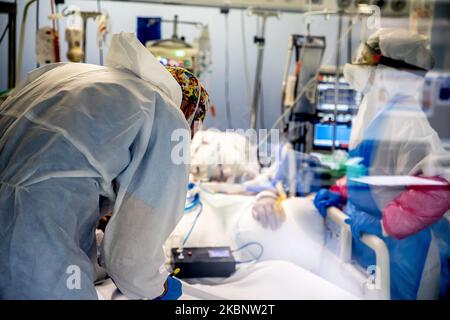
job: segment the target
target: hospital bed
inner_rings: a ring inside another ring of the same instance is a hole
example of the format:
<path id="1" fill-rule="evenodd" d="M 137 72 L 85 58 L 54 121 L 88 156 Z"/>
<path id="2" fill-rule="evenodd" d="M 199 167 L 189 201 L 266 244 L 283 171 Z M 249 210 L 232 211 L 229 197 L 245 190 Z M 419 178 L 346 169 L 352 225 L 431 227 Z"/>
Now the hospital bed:
<path id="1" fill-rule="evenodd" d="M 357 297 L 310 272 L 291 263 L 286 261 L 263 261 L 265 262 L 253 263 L 240 268 L 229 278 L 217 280 L 213 283 L 190 283 L 183 281 L 183 294 L 179 300 L 219 300 L 238 300 L 242 299 L 259 300 L 279 300 L 283 299 L 294 300 L 352 300 L 357 299 Z M 119 292 L 113 282 L 110 279 L 96 286 L 99 299 L 112 300 L 126 300 L 127 298 Z"/>
<path id="2" fill-rule="evenodd" d="M 360 240 L 374 251 L 376 259 L 375 264 L 364 269 L 352 259 L 352 235 L 349 227 L 344 221 L 347 217 L 345 213 L 336 208 L 329 208 L 325 223 L 310 198 L 290 198 L 284 201 L 283 205 L 286 215 L 286 221 L 277 232 L 264 228 L 252 218 L 251 209 L 255 200 L 254 196 L 233 195 L 201 192 L 203 211 L 186 246 L 228 246 L 232 248 L 238 248 L 250 242 L 258 242 L 264 247 L 264 251 L 258 263 L 280 260 L 293 263 L 298 267 L 322 278 L 359 299 L 390 299 L 390 260 L 388 248 L 383 240 L 373 235 L 363 235 Z M 436 299 L 439 286 L 439 271 L 434 270 L 433 261 L 440 258 L 437 247 L 430 248 L 431 263 L 425 265 L 423 286 L 419 288 L 417 299 Z M 195 218 L 196 213 L 192 212 L 185 215 L 169 240 L 176 240 L 169 245 L 176 248 L 182 236 L 186 234 Z M 259 257 L 258 246 L 249 246 L 244 250 L 233 253 L 237 260 L 246 260 Z M 202 280 L 208 284 L 216 284 L 211 280 Z M 323 289 L 323 299 L 326 299 L 326 290 Z M 323 239 L 322 234 L 328 235 Z"/>
<path id="3" fill-rule="evenodd" d="M 362 242 L 372 249 L 375 253 L 376 259 L 376 264 L 373 269 L 374 273 L 369 279 L 368 288 L 376 290 L 368 291 L 367 292 L 366 298 L 390 300 L 390 275 L 389 252 L 387 247 L 383 240 L 376 236 L 366 234 L 361 237 Z M 360 282 L 367 278 L 367 275 L 365 276 L 360 272 L 351 264 L 352 248 L 352 236 L 349 225 L 344 222 L 347 217 L 347 215 L 340 210 L 334 207 L 328 208 L 327 217 L 340 226 L 340 244 L 339 257 L 347 270 L 356 278 L 360 278 Z"/>
<path id="4" fill-rule="evenodd" d="M 251 208 L 255 200 L 253 196 L 246 196 L 219 194 L 211 194 L 203 191 L 202 200 L 204 206 L 203 219 L 199 219 L 196 228 L 188 242 L 187 246 L 229 246 L 234 249 L 253 241 L 261 243 L 264 248 L 264 252 L 259 261 L 281 260 L 291 262 L 303 269 L 309 271 L 361 299 L 390 299 L 389 253 L 383 241 L 375 236 L 364 235 L 362 241 L 375 251 L 377 259 L 376 266 L 367 270 L 361 268 L 351 260 L 351 234 L 348 225 L 344 223 L 346 215 L 336 208 L 330 208 L 328 218 L 334 222 L 340 230 L 336 232 L 337 236 L 330 241 L 338 247 L 332 251 L 322 237 L 327 231 L 323 220 L 317 212 L 311 200 L 306 198 L 295 198 L 289 199 L 283 203 L 286 214 L 286 220 L 280 230 L 274 231 L 262 228 L 251 216 Z M 235 254 L 237 260 L 246 260 L 257 257 L 259 253 L 258 247 L 254 246 Z M 186 215 L 185 222 L 189 226 L 193 218 Z M 185 232 L 182 221 L 177 229 L 181 233 Z"/>
<path id="5" fill-rule="evenodd" d="M 219 166 L 209 163 L 211 159 L 219 159 L 225 156 L 234 158 L 226 162 L 235 164 L 248 163 L 241 159 L 243 153 L 231 150 L 245 150 L 246 143 L 242 137 L 230 136 L 220 132 L 203 131 L 194 138 L 192 154 L 195 161 L 207 173 L 207 183 L 202 183 L 201 197 L 203 205 L 203 211 L 186 246 L 228 246 L 235 249 L 252 242 L 257 242 L 265 249 L 259 258 L 258 246 L 247 246 L 246 249 L 235 253 L 236 259 L 246 261 L 253 258 L 261 262 L 277 260 L 288 261 L 322 278 L 361 299 L 390 299 L 390 259 L 387 247 L 383 240 L 373 235 L 363 235 L 360 240 L 374 251 L 376 259 L 375 264 L 364 269 L 352 260 L 352 235 L 349 227 L 345 222 L 346 214 L 336 208 L 329 208 L 325 221 L 318 213 L 311 200 L 306 198 L 290 198 L 282 203 L 286 214 L 286 221 L 277 232 L 265 229 L 253 219 L 251 212 L 255 197 L 232 194 L 246 191 L 247 182 L 241 183 L 231 183 L 232 179 L 227 179 L 227 183 L 217 182 L 212 174 Z M 439 283 L 439 254 L 436 242 L 432 241 L 423 273 L 417 299 L 437 299 Z M 183 237 L 195 220 L 196 213 L 187 213 L 169 240 L 171 247 L 179 247 Z M 239 178 L 243 172 L 254 172 L 256 168 L 244 168 L 239 164 L 233 173 Z M 257 175 L 250 185 L 260 178 L 269 176 L 270 170 Z M 250 149 L 248 158 L 253 159 L 255 150 Z M 296 190 L 290 185 L 289 189 Z"/>
<path id="6" fill-rule="evenodd" d="M 351 236 L 349 228 L 344 222 L 345 214 L 335 208 L 329 208 L 329 216 L 341 229 L 338 245 L 338 256 L 324 247 L 314 246 L 313 242 L 318 239 L 307 242 L 308 235 L 304 237 L 305 229 L 300 227 L 306 220 L 297 220 L 299 206 L 310 213 L 305 215 L 307 219 L 320 216 L 309 206 L 310 200 L 303 198 L 288 201 L 284 204 L 287 220 L 280 233 L 260 228 L 259 224 L 253 221 L 250 212 L 254 200 L 253 196 L 202 193 L 203 212 L 198 216 L 196 210 L 186 213 L 164 246 L 169 257 L 170 247 L 179 247 L 196 219 L 195 227 L 185 246 L 189 247 L 204 246 L 228 246 L 235 248 L 250 239 L 265 240 L 265 255 L 258 261 L 238 265 L 237 271 L 228 278 L 213 278 L 191 279 L 187 282 L 183 282 L 183 295 L 181 299 L 348 299 L 389 299 L 389 257 L 387 249 L 383 241 L 374 236 L 364 236 L 362 241 L 375 251 L 377 258 L 377 264 L 373 271 L 378 271 L 372 277 L 351 262 Z M 126 299 L 117 289 L 110 279 L 97 286 L 100 299 Z M 254 247 L 250 252 L 235 252 L 236 260 L 245 260 L 256 255 Z M 248 234 L 242 224 L 258 231 Z M 286 246 L 287 241 L 298 242 L 291 248 Z M 318 256 L 312 257 L 312 252 L 319 252 Z M 269 241 L 275 245 L 270 249 Z M 306 255 L 312 259 L 301 259 Z"/>

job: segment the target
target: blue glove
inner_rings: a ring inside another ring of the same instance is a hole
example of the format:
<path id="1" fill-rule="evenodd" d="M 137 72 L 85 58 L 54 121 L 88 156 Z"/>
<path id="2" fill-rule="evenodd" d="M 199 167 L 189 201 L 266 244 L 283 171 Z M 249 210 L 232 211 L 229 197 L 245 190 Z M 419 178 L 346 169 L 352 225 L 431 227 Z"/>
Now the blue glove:
<path id="1" fill-rule="evenodd" d="M 182 294 L 182 284 L 180 280 L 174 277 L 170 276 L 167 278 L 166 285 L 166 289 L 165 293 L 161 296 L 154 299 L 155 300 L 177 300 Z"/>
<path id="2" fill-rule="evenodd" d="M 363 211 L 356 210 L 352 210 L 351 217 L 346 219 L 345 222 L 350 226 L 353 238 L 357 241 L 360 241 L 360 238 L 364 232 L 365 233 L 375 235 L 381 238 L 383 237 L 382 234 L 381 220 L 378 218 Z"/>
<path id="3" fill-rule="evenodd" d="M 314 204 L 315 206 L 318 210 L 321 215 L 321 216 L 325 218 L 327 214 L 327 208 L 332 207 L 339 207 L 342 203 L 340 194 L 335 192 L 330 191 L 327 189 L 321 189 L 316 195 L 314 199 Z"/>

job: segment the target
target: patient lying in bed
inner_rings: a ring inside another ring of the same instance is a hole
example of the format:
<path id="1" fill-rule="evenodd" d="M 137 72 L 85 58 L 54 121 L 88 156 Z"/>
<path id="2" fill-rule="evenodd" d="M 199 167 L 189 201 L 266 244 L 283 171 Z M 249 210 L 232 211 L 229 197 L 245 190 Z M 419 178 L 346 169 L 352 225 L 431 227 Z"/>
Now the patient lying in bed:
<path id="1" fill-rule="evenodd" d="M 286 199 L 282 205 L 284 210 L 285 220 L 276 230 L 263 226 L 260 222 L 255 220 L 251 213 L 252 209 L 251 204 L 246 213 L 242 212 L 239 217 L 235 219 L 232 229 L 234 230 L 233 237 L 234 242 L 238 247 L 252 241 L 257 241 L 264 247 L 264 251 L 259 261 L 271 260 L 275 259 L 289 261 L 319 276 L 360 297 L 364 296 L 365 279 L 356 278 L 344 270 L 342 262 L 339 258 L 339 227 L 330 221 L 325 221 L 317 212 L 311 200 L 303 197 Z M 258 255 L 258 247 L 253 247 L 241 253 L 241 259 L 249 259 Z"/>
<path id="2" fill-rule="evenodd" d="M 317 212 L 311 201 L 305 198 L 292 198 L 283 202 L 282 206 L 284 223 L 278 223 L 276 228 L 264 228 L 264 221 L 255 211 L 255 196 L 211 193 L 204 190 L 200 193 L 204 211 L 198 217 L 195 209 L 185 214 L 183 218 L 165 244 L 168 260 L 170 248 L 180 246 L 195 220 L 195 226 L 185 246 L 189 247 L 204 246 L 228 246 L 235 249 L 250 242 L 258 242 L 264 249 L 262 253 L 259 246 L 249 246 L 234 253 L 237 261 L 259 260 L 251 263 L 239 264 L 236 272 L 230 278 L 198 279 L 183 283 L 183 299 L 349 299 L 362 297 L 362 284 L 355 281 L 341 272 L 339 259 L 327 246 L 328 230 L 323 219 Z M 233 164 L 219 166 L 221 170 L 216 172 L 208 161 L 223 154 L 236 157 L 242 153 L 236 152 L 223 152 L 232 145 L 245 144 L 239 137 L 231 136 L 229 144 L 225 138 L 217 139 L 216 133 L 205 133 L 202 139 L 193 144 L 193 159 L 196 160 L 190 171 L 200 179 L 207 177 L 215 181 L 227 181 L 237 188 L 237 194 L 243 190 L 237 186 L 247 185 L 241 180 L 253 179 L 253 183 L 260 182 L 257 177 L 259 168 L 256 163 L 247 163 L 243 167 L 241 159 L 226 159 L 225 164 Z M 125 298 L 108 279 L 97 287 L 99 298 L 110 299 L 123 299 Z M 226 190 L 230 191 L 230 184 L 215 184 L 208 187 L 226 186 Z M 232 187 L 231 193 L 236 193 Z"/>
<path id="3" fill-rule="evenodd" d="M 261 249 L 257 246 L 249 246 L 244 249 L 234 253 L 236 260 L 243 261 L 251 260 L 260 256 L 256 264 L 263 262 L 270 266 L 275 260 L 293 263 L 303 274 L 314 275 L 313 280 L 326 274 L 327 282 L 333 282 L 356 296 L 361 297 L 361 284 L 342 273 L 339 259 L 327 246 L 328 231 L 324 221 L 317 213 L 315 208 L 309 199 L 303 198 L 294 198 L 284 201 L 283 205 L 286 215 L 286 220 L 277 231 L 264 228 L 253 218 L 251 212 L 255 200 L 254 196 L 215 194 L 202 191 L 201 195 L 203 210 L 186 245 L 190 247 L 205 246 L 230 246 L 233 250 L 251 242 L 258 242 L 265 248 L 261 257 Z M 167 247 L 177 247 L 180 241 L 189 230 L 195 218 L 197 213 L 193 211 L 185 215 L 167 242 Z M 225 279 L 201 279 L 200 283 L 211 285 L 222 285 Z M 322 292 L 324 300 L 327 296 L 325 290 L 319 286 L 315 292 Z M 308 292 L 297 293 L 307 299 Z M 261 278 L 262 284 L 266 281 Z M 243 267 L 242 263 L 239 268 Z"/>

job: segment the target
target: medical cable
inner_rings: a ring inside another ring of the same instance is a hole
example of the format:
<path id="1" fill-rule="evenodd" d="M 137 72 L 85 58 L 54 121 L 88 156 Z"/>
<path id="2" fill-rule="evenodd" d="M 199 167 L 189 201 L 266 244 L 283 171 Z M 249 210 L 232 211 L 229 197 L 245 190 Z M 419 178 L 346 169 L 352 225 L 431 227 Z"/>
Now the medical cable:
<path id="1" fill-rule="evenodd" d="M 100 46 L 100 42 L 99 45 L 99 63 L 102 67 L 103 65 L 103 42 Z M 101 13 L 102 11 L 101 0 L 97 0 L 97 11 Z"/>
<path id="2" fill-rule="evenodd" d="M 303 65 L 304 57 L 306 48 L 306 44 L 309 40 L 311 37 L 310 31 L 310 27 L 311 23 L 306 24 L 307 34 L 307 41 L 303 42 L 299 52 L 296 46 L 296 66 L 295 73 L 296 79 L 294 87 L 294 92 L 297 92 L 298 90 L 299 85 L 301 85 L 300 80 L 300 75 Z M 294 114 L 294 109 L 298 102 L 295 102 L 290 109 L 291 110 L 289 116 L 289 122 L 293 120 Z M 284 128 L 281 129 L 284 130 Z"/>
<path id="3" fill-rule="evenodd" d="M 55 13 L 58 18 L 59 15 L 59 3 L 55 2 Z M 60 19 L 56 19 L 56 26 L 58 34 L 59 37 L 59 33 L 61 29 L 60 28 Z"/>
<path id="4" fill-rule="evenodd" d="M 244 10 L 242 10 L 241 13 L 241 35 L 243 54 L 244 74 L 245 76 L 247 92 L 246 91 L 247 101 L 249 111 L 251 111 L 251 95 L 250 97 L 251 87 L 250 76 L 248 60 L 248 53 L 246 41 L 245 35 L 246 37 L 245 17 Z"/>
<path id="5" fill-rule="evenodd" d="M 333 154 L 336 148 L 337 124 L 338 109 L 339 97 L 339 88 L 340 84 L 339 83 L 340 71 L 339 69 L 341 61 L 341 51 L 342 45 L 340 41 L 336 45 L 336 60 L 335 77 L 334 100 L 334 107 L 332 127 L 333 131 L 332 138 L 332 143 L 331 150 Z M 342 34 L 343 22 L 342 16 L 343 15 L 339 14 L 338 19 L 338 33 L 339 37 Z"/>
<path id="6" fill-rule="evenodd" d="M 23 11 L 19 40 L 18 57 L 16 67 L 16 85 L 18 85 L 21 81 L 21 75 L 20 77 L 21 72 L 23 59 L 24 45 L 25 36 L 26 24 L 28 13 L 29 7 L 37 0 L 28 0 L 25 5 Z"/>
<path id="7" fill-rule="evenodd" d="M 40 22 L 39 20 L 40 4 L 40 0 L 37 0 L 36 3 L 36 13 L 35 11 L 36 19 L 35 23 L 36 22 L 35 26 L 36 30 L 36 34 L 38 33 L 39 29 Z M 40 66 L 39 62 L 37 60 L 36 62 L 36 68 L 39 68 Z"/>
<path id="8" fill-rule="evenodd" d="M 193 198 L 193 199 L 190 203 L 185 206 L 184 211 L 187 212 L 191 211 L 194 208 L 198 205 L 200 204 L 200 198 L 199 194 L 196 194 Z"/>
<path id="9" fill-rule="evenodd" d="M 198 208 L 199 208 L 197 215 L 196 215 L 192 224 L 190 228 L 183 241 L 182 246 L 186 246 L 185 245 L 187 242 L 192 233 L 193 230 L 203 209 L 203 205 L 199 200 L 198 204 Z"/>
<path id="10" fill-rule="evenodd" d="M 59 62 L 61 61 L 60 56 L 59 35 L 59 30 L 56 29 L 56 24 L 55 19 L 52 19 L 52 27 L 53 45 L 55 60 L 55 62 Z M 53 18 L 55 15 L 55 2 L 54 0 L 50 0 L 50 2 L 51 14 Z"/>
<path id="11" fill-rule="evenodd" d="M 35 26 L 36 28 L 36 33 L 39 29 L 40 23 L 39 15 L 40 9 L 40 0 L 37 0 L 36 3 L 36 22 L 35 20 L 36 24 Z"/>
<path id="12" fill-rule="evenodd" d="M 262 244 L 258 242 L 254 241 L 250 241 L 252 242 L 249 242 L 236 249 L 230 251 L 233 253 L 242 250 L 251 245 L 257 245 L 261 250 L 259 254 L 256 258 L 242 261 L 236 261 L 236 264 L 250 263 L 251 262 L 258 261 L 262 256 L 264 252 L 264 248 Z"/>
<path id="13" fill-rule="evenodd" d="M 265 136 L 259 143 L 258 145 L 258 149 L 266 142 L 271 135 L 272 134 L 272 130 L 276 128 L 282 119 L 283 119 L 291 112 L 291 108 L 296 105 L 303 95 L 304 95 L 311 85 L 317 81 L 317 78 L 320 72 L 320 70 L 318 70 L 314 76 L 308 81 L 294 101 L 283 113 L 280 117 L 276 120 L 271 128 Z M 355 25 L 355 21 L 353 20 L 351 25 L 350 25 L 346 31 L 338 41 L 338 45 L 341 45 L 340 44 L 344 38 L 348 35 Z M 330 55 L 329 59 L 327 59 L 325 64 L 329 63 L 332 57 L 332 55 Z"/>
<path id="14" fill-rule="evenodd" d="M 259 105 L 260 113 L 260 127 L 263 128 L 264 128 L 265 117 L 264 116 L 264 107 L 265 109 L 264 100 L 264 88 L 262 82 L 262 80 L 259 84 L 260 88 L 260 97 L 259 101 L 260 107 Z"/>
<path id="15" fill-rule="evenodd" d="M 2 34 L 1 35 L 0 40 L 0 44 L 1 44 L 6 34 L 9 29 L 10 25 L 10 23 L 8 23 L 5 28 Z"/>

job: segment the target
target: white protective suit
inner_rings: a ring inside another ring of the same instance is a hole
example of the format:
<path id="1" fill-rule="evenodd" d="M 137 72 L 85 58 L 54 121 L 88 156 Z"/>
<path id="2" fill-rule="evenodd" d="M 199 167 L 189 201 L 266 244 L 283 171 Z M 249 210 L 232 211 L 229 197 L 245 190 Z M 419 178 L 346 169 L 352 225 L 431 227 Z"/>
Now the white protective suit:
<path id="1" fill-rule="evenodd" d="M 26 82 L 16 89 L 0 108 L 0 299 L 96 299 L 94 263 L 96 259 L 95 229 L 105 207 L 112 207 L 113 215 L 107 227 L 102 247 L 102 264 L 122 292 L 130 298 L 153 298 L 162 294 L 168 273 L 162 266 L 164 262 L 163 243 L 182 217 L 188 179 L 188 165 L 171 162 L 171 150 L 181 142 L 170 139 L 173 131 L 180 128 L 190 130 L 180 108 L 182 94 L 179 84 L 138 41 L 133 34 L 122 34 L 113 37 L 105 67 L 86 64 L 63 63 L 50 65 L 31 72 Z"/>
<path id="2" fill-rule="evenodd" d="M 425 79 L 424 74 L 396 68 L 381 64 L 376 66 L 345 65 L 344 76 L 354 89 L 365 94 L 360 106 L 351 134 L 349 157 L 361 159 L 359 175 L 375 176 L 420 175 L 432 173 L 440 175 L 440 167 L 432 165 L 436 160 L 445 157 L 446 153 L 437 134 L 430 125 L 421 106 L 421 93 Z M 390 236 L 383 239 L 389 250 L 390 262 L 391 299 L 433 299 L 437 297 L 439 274 L 439 255 L 435 240 L 428 228 L 400 240 Z M 355 221 L 366 214 L 373 219 L 382 219 L 384 208 L 407 189 L 402 186 L 393 187 L 379 186 L 371 186 L 353 181 L 356 173 L 348 169 L 347 174 L 348 204 L 345 212 Z M 383 55 L 392 59 L 402 57 L 404 61 L 419 67 L 427 68 L 432 66 L 431 56 L 424 54 L 417 47 L 425 48 L 426 38 L 406 34 L 404 43 L 410 43 L 401 47 L 393 46 L 397 40 L 395 32 L 382 30 L 369 38 L 368 43 L 375 43 L 377 38 L 381 38 L 379 46 Z M 354 242 L 352 250 L 354 259 L 365 268 L 375 263 L 375 257 L 372 250 L 360 242 Z M 418 56 L 413 60 L 416 50 Z"/>
<path id="3" fill-rule="evenodd" d="M 375 67 L 370 67 L 373 73 L 370 88 L 364 97 L 359 108 L 358 113 L 353 125 L 350 142 L 350 150 L 354 149 L 365 140 L 374 140 L 380 145 L 370 160 L 369 175 L 445 175 L 445 168 L 440 166 L 440 160 L 448 158 L 448 154 L 443 147 L 438 135 L 430 125 L 422 109 L 420 101 L 424 78 L 405 71 L 398 70 L 382 65 Z M 372 193 L 376 194 L 376 201 L 379 208 L 383 208 L 404 189 L 388 188 L 372 188 Z"/>

